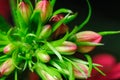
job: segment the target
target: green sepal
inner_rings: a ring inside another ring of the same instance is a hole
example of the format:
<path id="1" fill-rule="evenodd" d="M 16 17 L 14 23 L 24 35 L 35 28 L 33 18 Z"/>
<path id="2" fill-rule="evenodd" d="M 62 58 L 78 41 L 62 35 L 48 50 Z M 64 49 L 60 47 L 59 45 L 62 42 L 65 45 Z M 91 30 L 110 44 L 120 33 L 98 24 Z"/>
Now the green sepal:
<path id="1" fill-rule="evenodd" d="M 119 34 L 120 32 L 120 31 L 103 31 L 98 33 L 103 36 L 108 35 Z"/>

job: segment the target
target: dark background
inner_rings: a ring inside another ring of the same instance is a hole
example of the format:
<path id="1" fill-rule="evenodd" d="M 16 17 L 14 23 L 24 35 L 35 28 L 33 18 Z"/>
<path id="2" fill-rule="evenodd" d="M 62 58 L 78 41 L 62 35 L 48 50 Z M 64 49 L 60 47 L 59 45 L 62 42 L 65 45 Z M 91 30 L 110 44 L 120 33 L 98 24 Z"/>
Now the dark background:
<path id="1" fill-rule="evenodd" d="M 90 20 L 86 26 L 83 26 L 85 27 L 81 30 L 92 30 L 98 32 L 103 31 L 120 30 L 120 1 L 118 0 L 89 0 L 91 4 L 92 8 L 92 16 Z M 79 25 L 84 20 L 88 13 L 88 7 L 86 1 L 87 0 L 57 0 L 57 4 L 55 6 L 55 10 L 61 8 L 66 8 L 70 9 L 75 12 L 78 12 L 79 13 L 77 18 L 73 21 L 72 22 L 69 26 L 72 27 L 75 25 Z M 104 43 L 104 46 L 100 47 L 98 47 L 92 52 L 91 53 L 91 54 L 104 53 L 108 53 L 113 55 L 118 59 L 116 60 L 120 61 L 120 34 L 115 34 L 117 35 L 113 35 L 103 36 L 102 43 Z"/>

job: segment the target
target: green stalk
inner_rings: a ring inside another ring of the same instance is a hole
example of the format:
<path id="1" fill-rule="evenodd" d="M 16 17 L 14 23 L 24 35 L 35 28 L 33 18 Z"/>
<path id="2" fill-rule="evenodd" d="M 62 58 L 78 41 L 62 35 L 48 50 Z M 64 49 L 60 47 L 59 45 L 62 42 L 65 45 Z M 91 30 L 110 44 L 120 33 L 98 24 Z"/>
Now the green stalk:
<path id="1" fill-rule="evenodd" d="M 78 26 L 78 29 L 75 33 L 79 31 L 81 29 L 87 24 L 90 19 L 92 12 L 91 6 L 89 0 L 85 0 L 87 1 L 88 9 L 88 15 L 84 21 Z"/>

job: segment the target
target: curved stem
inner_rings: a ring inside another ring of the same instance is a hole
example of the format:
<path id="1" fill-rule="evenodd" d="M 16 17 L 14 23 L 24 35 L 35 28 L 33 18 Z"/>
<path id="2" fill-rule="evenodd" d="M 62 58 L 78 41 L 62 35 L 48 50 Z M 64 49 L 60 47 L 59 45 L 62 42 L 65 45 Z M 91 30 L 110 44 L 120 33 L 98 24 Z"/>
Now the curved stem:
<path id="1" fill-rule="evenodd" d="M 81 29 L 87 24 L 90 19 L 92 12 L 91 6 L 89 0 L 85 0 L 87 1 L 88 9 L 88 15 L 84 21 L 79 25 L 77 31 L 75 32 L 77 32 Z"/>

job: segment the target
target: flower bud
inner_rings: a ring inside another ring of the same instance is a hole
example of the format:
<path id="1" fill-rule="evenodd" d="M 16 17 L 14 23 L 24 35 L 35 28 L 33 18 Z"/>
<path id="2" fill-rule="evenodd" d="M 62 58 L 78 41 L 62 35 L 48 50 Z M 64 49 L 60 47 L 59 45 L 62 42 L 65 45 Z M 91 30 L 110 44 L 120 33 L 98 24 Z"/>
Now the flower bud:
<path id="1" fill-rule="evenodd" d="M 15 46 L 14 45 L 10 43 L 11 44 L 6 45 L 4 48 L 3 52 L 6 54 L 14 50 Z"/>
<path id="2" fill-rule="evenodd" d="M 78 65 L 80 69 L 83 71 L 83 73 L 78 70 L 77 68 L 73 67 L 73 72 L 74 72 L 75 78 L 78 78 L 78 79 L 86 79 L 88 77 L 88 70 L 89 70 L 88 66 L 86 66 L 85 64 L 80 64 L 79 62 Z M 85 73 L 83 74 L 83 73 Z"/>
<path id="3" fill-rule="evenodd" d="M 91 31 L 82 31 L 84 32 L 80 32 L 75 35 L 76 37 L 76 41 L 79 42 L 88 42 L 99 43 L 101 40 L 102 38 L 103 37 L 95 32 Z M 91 51 L 96 47 L 94 46 L 84 45 L 86 46 L 80 46 L 78 47 L 78 51 L 82 53 L 87 53 Z"/>
<path id="4" fill-rule="evenodd" d="M 49 37 L 51 34 L 52 28 L 51 30 L 51 25 L 45 25 L 42 30 L 39 37 L 40 38 L 44 39 Z"/>
<path id="5" fill-rule="evenodd" d="M 57 51 L 58 51 L 62 54 L 66 55 L 70 55 L 75 53 L 77 49 L 77 47 L 75 43 L 67 41 L 64 41 L 61 45 L 56 47 Z"/>
<path id="6" fill-rule="evenodd" d="M 6 60 L 0 67 L 0 76 L 7 75 L 9 75 L 15 68 L 14 64 L 13 66 L 12 58 L 10 58 Z"/>
<path id="7" fill-rule="evenodd" d="M 30 17 L 32 12 L 32 8 L 31 8 L 29 4 L 28 6 L 28 4 L 24 2 L 20 2 L 18 5 L 18 9 L 20 13 L 20 14 L 23 18 L 25 21 L 25 22 L 29 22 L 28 21 Z"/>
<path id="8" fill-rule="evenodd" d="M 38 2 L 36 6 L 35 10 L 40 10 L 41 14 L 40 12 L 41 17 L 41 21 L 44 22 L 49 19 L 49 18 L 52 14 L 52 8 L 49 1 L 47 0 L 42 0 Z"/>
<path id="9" fill-rule="evenodd" d="M 61 24 L 53 34 L 52 36 L 54 40 L 55 39 L 59 37 L 67 32 L 69 28 L 66 24 Z M 50 21 L 51 21 L 52 24 L 57 22 L 64 18 L 65 17 L 61 14 L 56 14 L 58 15 L 53 16 Z"/>
<path id="10" fill-rule="evenodd" d="M 50 61 L 50 57 L 45 51 L 41 50 L 37 50 L 36 53 L 37 58 L 42 62 L 46 63 Z"/>

